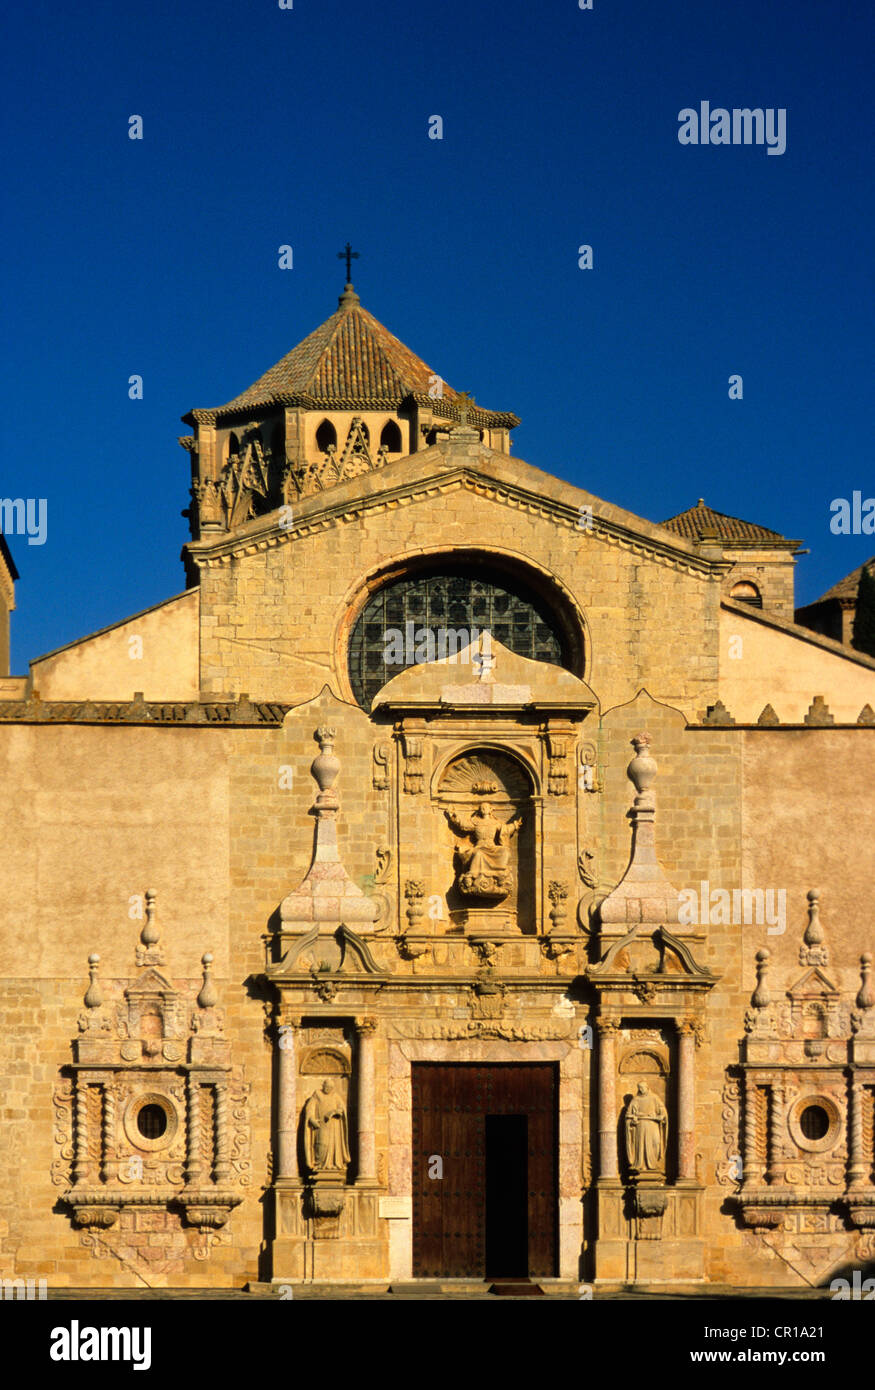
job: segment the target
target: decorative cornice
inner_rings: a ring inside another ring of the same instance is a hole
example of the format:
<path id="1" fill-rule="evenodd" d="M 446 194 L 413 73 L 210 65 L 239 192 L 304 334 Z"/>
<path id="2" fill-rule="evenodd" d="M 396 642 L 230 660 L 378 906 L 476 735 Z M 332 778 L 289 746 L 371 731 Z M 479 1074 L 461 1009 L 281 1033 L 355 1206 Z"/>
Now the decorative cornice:
<path id="1" fill-rule="evenodd" d="M 293 705 L 265 702 L 252 704 L 244 695 L 236 701 L 212 701 L 146 702 L 138 698 L 128 701 L 42 701 L 38 697 L 23 701 L 0 701 L 0 723 L 49 723 L 122 724 L 160 726 L 180 726 L 210 728 L 279 726 Z"/>
<path id="2" fill-rule="evenodd" d="M 402 508 L 426 499 L 464 490 L 518 511 L 545 519 L 585 537 L 587 541 L 611 545 L 708 582 L 730 568 L 725 562 L 707 559 L 652 538 L 636 538 L 626 526 L 596 514 L 589 532 L 579 531 L 579 507 L 575 504 L 549 500 L 523 486 L 487 480 L 466 463 L 452 469 L 414 483 L 406 482 L 372 495 L 331 502 L 331 492 L 314 494 L 323 504 L 319 510 L 299 518 L 291 529 L 281 529 L 274 513 L 257 523 L 249 522 L 250 531 L 245 536 L 238 533 L 189 543 L 184 549 L 199 568 L 210 569 L 246 555 L 269 550 L 366 515 Z"/>

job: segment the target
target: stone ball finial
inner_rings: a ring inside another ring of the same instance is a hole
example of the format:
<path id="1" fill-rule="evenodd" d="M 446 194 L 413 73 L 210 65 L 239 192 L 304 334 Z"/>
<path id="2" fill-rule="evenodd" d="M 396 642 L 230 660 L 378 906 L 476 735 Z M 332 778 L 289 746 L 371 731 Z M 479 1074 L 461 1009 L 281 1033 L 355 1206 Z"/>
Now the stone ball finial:
<path id="1" fill-rule="evenodd" d="M 824 940 L 824 930 L 819 918 L 819 904 L 820 890 L 811 889 L 806 895 L 809 903 L 809 919 L 803 938 L 806 946 L 820 946 Z"/>
<path id="2" fill-rule="evenodd" d="M 631 760 L 627 768 L 627 775 L 632 782 L 639 796 L 647 793 L 658 771 L 657 761 L 649 753 L 650 737 L 645 731 L 634 736 L 631 741 L 636 751 L 636 757 Z"/>
<path id="3" fill-rule="evenodd" d="M 84 997 L 85 1006 L 90 1009 L 100 1007 L 104 1001 L 97 978 L 100 959 L 99 954 L 93 953 L 88 956 L 89 978 L 89 984 Z"/>
<path id="4" fill-rule="evenodd" d="M 856 998 L 856 1007 L 865 1012 L 875 1006 L 875 991 L 872 984 L 871 975 L 873 958 L 872 953 L 867 951 L 860 956 L 861 974 L 861 986 Z"/>
<path id="5" fill-rule="evenodd" d="M 763 948 L 756 952 L 757 983 L 751 999 L 752 1006 L 756 1009 L 765 1009 L 771 1002 L 771 998 L 766 981 L 770 958 L 770 950 Z"/>
<path id="6" fill-rule="evenodd" d="M 197 996 L 197 1004 L 202 1009 L 214 1007 L 219 999 L 211 974 L 213 958 L 212 954 L 207 952 L 202 956 L 203 974 L 203 984 Z"/>
<path id="7" fill-rule="evenodd" d="M 155 914 L 156 894 L 154 890 L 146 890 L 145 894 L 146 912 L 146 918 L 140 934 L 140 940 L 147 949 L 156 945 L 160 937 L 160 932 L 155 923 Z"/>
<path id="8" fill-rule="evenodd" d="M 320 751 L 311 765 L 311 774 L 319 787 L 320 797 L 331 788 L 340 770 L 340 762 L 334 752 L 334 741 L 336 737 L 336 730 L 328 726 L 320 726 L 313 735 L 320 746 Z"/>

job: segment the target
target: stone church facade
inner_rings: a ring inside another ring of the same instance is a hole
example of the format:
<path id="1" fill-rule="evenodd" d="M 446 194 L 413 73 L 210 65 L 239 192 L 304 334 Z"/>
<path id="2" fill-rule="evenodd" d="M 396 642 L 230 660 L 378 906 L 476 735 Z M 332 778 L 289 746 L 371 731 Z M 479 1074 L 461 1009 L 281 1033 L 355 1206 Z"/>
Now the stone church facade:
<path id="1" fill-rule="evenodd" d="M 448 385 L 366 311 L 348 284 L 333 315 L 237 399 L 185 417 L 192 494 L 183 594 L 32 663 L 29 677 L 0 676 L 4 856 L 0 868 L 2 1127 L 0 1271 L 61 1286 L 238 1287 L 250 1282 L 372 1284 L 532 1277 L 546 1286 L 806 1286 L 875 1255 L 875 992 L 871 981 L 875 660 L 793 623 L 794 541 L 705 505 L 655 524 L 511 457 L 512 413 L 486 410 Z M 17 575 L 6 545 L 0 548 L 5 633 Z"/>

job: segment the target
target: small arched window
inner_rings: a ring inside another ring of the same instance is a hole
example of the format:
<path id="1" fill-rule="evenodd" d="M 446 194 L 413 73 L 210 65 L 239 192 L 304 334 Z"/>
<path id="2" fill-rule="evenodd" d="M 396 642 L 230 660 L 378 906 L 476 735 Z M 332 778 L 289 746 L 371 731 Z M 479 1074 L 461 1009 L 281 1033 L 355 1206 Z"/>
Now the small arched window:
<path id="1" fill-rule="evenodd" d="M 763 605 L 761 592 L 757 586 L 749 581 L 741 581 L 733 585 L 730 591 L 730 597 L 737 602 L 745 603 L 761 609 Z"/>
<path id="2" fill-rule="evenodd" d="M 380 445 L 386 449 L 389 453 L 399 453 L 403 451 L 402 438 L 400 429 L 395 421 L 390 420 L 384 425 L 380 438 Z"/>
<path id="3" fill-rule="evenodd" d="M 324 419 L 316 431 L 316 443 L 319 451 L 325 453 L 332 444 L 336 449 L 337 441 L 337 433 L 333 424 L 329 420 Z"/>

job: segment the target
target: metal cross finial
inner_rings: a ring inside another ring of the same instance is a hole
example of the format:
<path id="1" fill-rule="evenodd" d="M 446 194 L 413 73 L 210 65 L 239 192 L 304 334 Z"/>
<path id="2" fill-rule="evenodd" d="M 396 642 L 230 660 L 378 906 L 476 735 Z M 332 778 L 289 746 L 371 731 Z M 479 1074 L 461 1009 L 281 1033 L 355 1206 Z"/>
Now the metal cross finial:
<path id="1" fill-rule="evenodd" d="M 350 243 L 347 242 L 345 250 L 337 254 L 338 258 L 346 260 L 346 279 L 348 284 L 351 280 L 351 260 L 360 258 L 360 253 L 352 251 Z"/>

